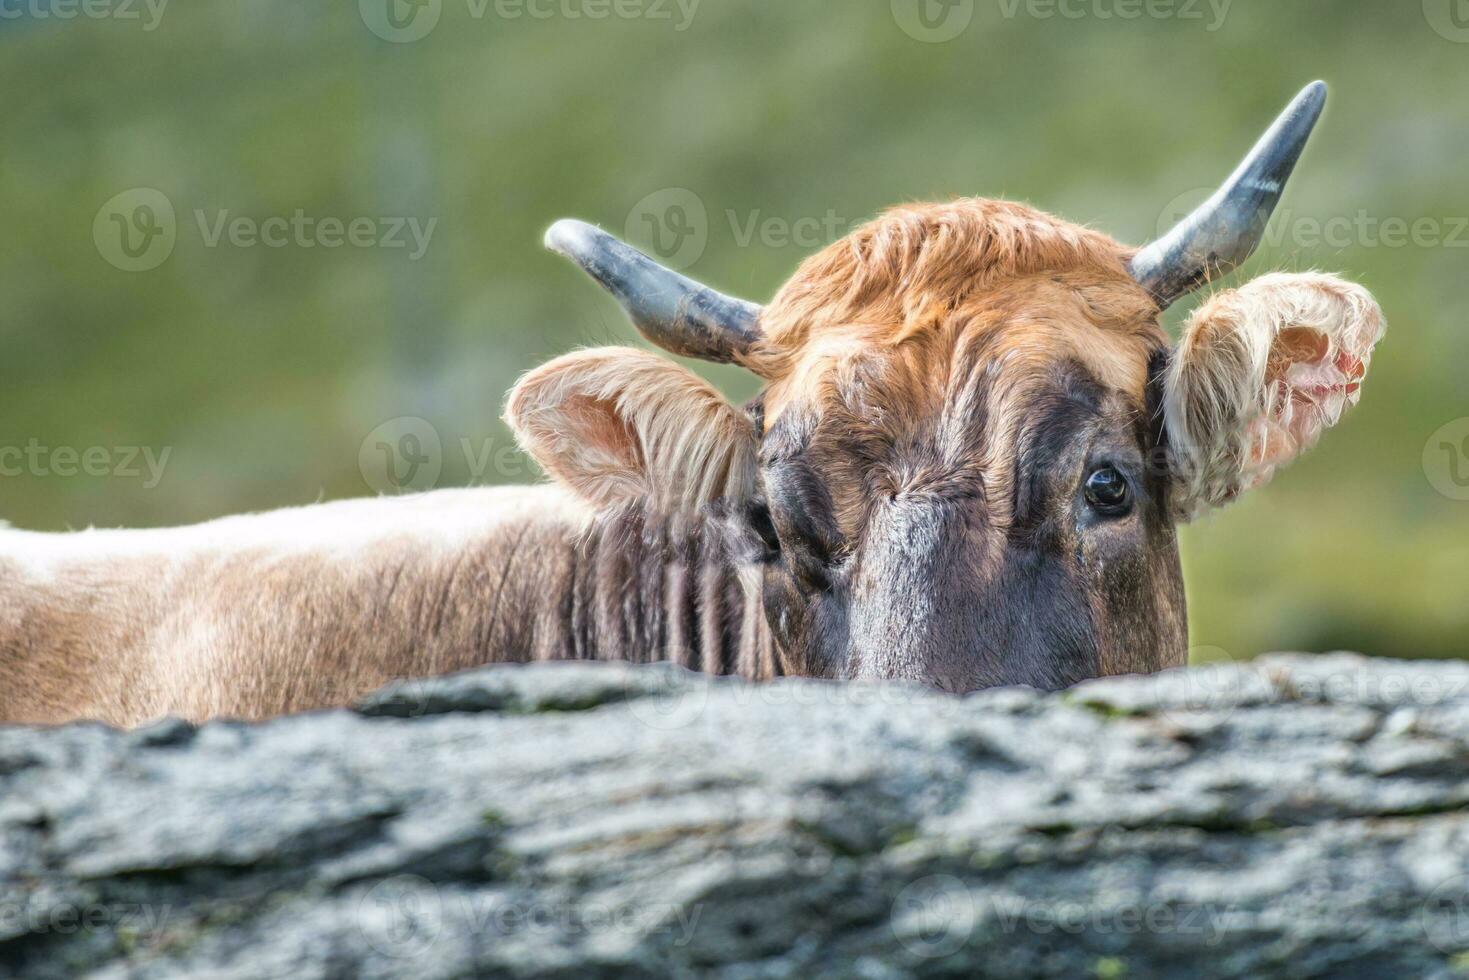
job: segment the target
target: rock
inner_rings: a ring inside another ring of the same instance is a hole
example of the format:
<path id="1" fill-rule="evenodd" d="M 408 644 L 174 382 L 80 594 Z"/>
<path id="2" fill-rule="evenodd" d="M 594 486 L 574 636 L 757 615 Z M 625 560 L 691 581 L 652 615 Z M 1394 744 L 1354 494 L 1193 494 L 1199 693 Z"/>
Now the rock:
<path id="1" fill-rule="evenodd" d="M 0 730 L 0 976 L 32 978 L 264 978 L 664 975 L 743 977 L 1451 977 L 1469 965 L 1469 665 L 1295 656 L 1151 677 L 1101 680 L 1055 696 L 1010 689 L 959 699 L 914 689 L 790 681 L 759 687 L 660 667 L 556 664 L 486 670 L 394 687 L 350 710 L 293 717 L 261 725 L 167 723 L 133 734 L 91 726 Z"/>

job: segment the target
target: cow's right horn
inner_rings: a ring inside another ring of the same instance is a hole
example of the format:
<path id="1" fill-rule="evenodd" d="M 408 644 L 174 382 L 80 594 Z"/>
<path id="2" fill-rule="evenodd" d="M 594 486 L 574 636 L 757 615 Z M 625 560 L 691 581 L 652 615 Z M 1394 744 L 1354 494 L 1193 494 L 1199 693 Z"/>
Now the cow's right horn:
<path id="1" fill-rule="evenodd" d="M 759 339 L 760 306 L 724 295 L 658 264 L 647 256 L 594 226 L 576 220 L 561 220 L 548 229 L 545 240 L 547 248 L 572 260 L 616 297 L 642 335 L 656 345 L 677 354 L 722 363 L 734 362 Z"/>
<path id="2" fill-rule="evenodd" d="M 1318 80 L 1305 88 L 1290 104 L 1222 187 L 1207 201 L 1164 236 L 1139 251 L 1132 260 L 1129 269 L 1134 279 L 1147 289 L 1162 308 L 1244 263 L 1262 242 L 1266 228 L 1325 105 L 1328 86 Z"/>

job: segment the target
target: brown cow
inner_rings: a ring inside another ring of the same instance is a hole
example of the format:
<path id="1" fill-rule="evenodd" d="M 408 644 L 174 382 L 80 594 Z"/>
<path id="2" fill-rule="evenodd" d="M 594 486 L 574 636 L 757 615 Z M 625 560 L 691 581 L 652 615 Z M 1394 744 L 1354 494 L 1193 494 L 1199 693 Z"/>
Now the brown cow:
<path id="1" fill-rule="evenodd" d="M 676 353 L 743 365 L 769 382 L 753 404 L 739 409 L 681 365 L 629 348 L 579 351 L 529 373 L 510 394 L 506 418 L 554 485 L 336 503 L 167 531 L 0 532 L 0 720 L 43 723 L 90 717 L 128 726 L 164 715 L 257 717 L 343 703 L 396 677 L 433 675 L 487 663 L 561 659 L 667 660 L 717 674 L 913 680 L 956 692 L 1009 683 L 1055 688 L 1090 677 L 1182 665 L 1188 633 L 1174 525 L 1266 481 L 1353 405 L 1384 322 L 1365 290 L 1327 275 L 1269 275 L 1205 301 L 1172 346 L 1158 320 L 1172 302 L 1243 261 L 1253 251 L 1325 101 L 1320 82 L 1295 101 L 1216 196 L 1162 240 L 1140 251 L 1019 204 L 973 199 L 893 210 L 811 258 L 765 309 L 724 297 L 667 270 L 588 225 L 562 221 L 547 239 L 614 293 L 649 340 Z"/>

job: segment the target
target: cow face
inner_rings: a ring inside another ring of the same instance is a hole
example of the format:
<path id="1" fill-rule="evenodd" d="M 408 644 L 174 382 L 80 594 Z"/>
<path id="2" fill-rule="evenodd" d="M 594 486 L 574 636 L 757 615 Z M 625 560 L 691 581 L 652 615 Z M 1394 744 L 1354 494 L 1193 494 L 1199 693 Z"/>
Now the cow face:
<path id="1" fill-rule="evenodd" d="M 791 672 L 824 676 L 911 679 L 958 691 L 1016 682 L 1053 689 L 1099 674 L 1152 671 L 1184 662 L 1184 603 L 1161 421 L 1168 342 L 1157 326 L 1157 304 L 1126 272 L 1125 250 L 1106 239 L 1018 205 L 969 200 L 892 212 L 809 261 L 766 310 L 757 361 L 774 380 L 762 398 L 761 491 L 781 548 L 764 587 L 767 613 Z"/>
<path id="2" fill-rule="evenodd" d="M 603 510 L 634 502 L 670 513 L 718 510 L 761 563 L 759 596 L 785 672 L 810 676 L 911 680 L 956 692 L 1009 683 L 1054 688 L 1099 675 L 1157 670 L 1185 662 L 1187 629 L 1174 525 L 1266 481 L 1354 404 L 1383 321 L 1363 289 L 1324 275 L 1272 275 L 1213 297 L 1194 314 L 1176 346 L 1157 325 L 1160 312 L 1183 291 L 1248 255 L 1262 232 L 1261 187 L 1279 191 L 1321 106 L 1315 87 L 1300 97 L 1217 198 L 1161 242 L 1140 251 L 1020 205 L 972 199 L 892 211 L 810 259 L 765 309 L 730 299 L 671 273 L 587 225 L 559 223 L 547 238 L 617 295 L 645 335 L 676 352 L 743 364 L 770 382 L 752 407 L 738 410 L 683 367 L 635 351 L 583 351 L 534 371 L 513 391 L 507 415 L 522 442 L 549 472 Z"/>

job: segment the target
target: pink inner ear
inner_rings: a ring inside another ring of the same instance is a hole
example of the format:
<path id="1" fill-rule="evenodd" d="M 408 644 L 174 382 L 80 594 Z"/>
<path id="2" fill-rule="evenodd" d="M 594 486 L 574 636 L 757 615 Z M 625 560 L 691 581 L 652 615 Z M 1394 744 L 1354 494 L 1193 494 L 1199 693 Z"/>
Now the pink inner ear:
<path id="1" fill-rule="evenodd" d="M 1322 331 L 1302 326 L 1283 329 L 1272 346 L 1265 377 L 1264 413 L 1250 424 L 1246 445 L 1250 448 L 1244 490 L 1267 483 L 1274 471 L 1314 445 L 1324 430 L 1337 423 L 1346 409 L 1358 402 L 1375 337 L 1353 336 L 1350 330 L 1335 338 Z"/>

